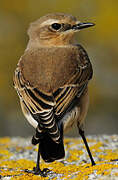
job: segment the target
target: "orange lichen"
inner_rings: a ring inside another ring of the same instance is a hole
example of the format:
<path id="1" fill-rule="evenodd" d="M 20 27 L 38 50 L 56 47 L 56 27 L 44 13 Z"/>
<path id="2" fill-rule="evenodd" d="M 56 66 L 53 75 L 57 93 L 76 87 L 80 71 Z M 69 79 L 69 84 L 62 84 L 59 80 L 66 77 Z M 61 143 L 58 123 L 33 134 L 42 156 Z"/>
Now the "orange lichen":
<path id="1" fill-rule="evenodd" d="M 96 152 L 94 153 L 99 152 L 103 151 L 99 148 L 103 146 L 103 143 L 99 141 L 100 142 L 95 143 L 94 145 L 90 146 L 90 149 L 93 153 Z"/>
<path id="2" fill-rule="evenodd" d="M 4 145 L 5 143 L 5 145 L 9 143 L 10 143 L 11 139 L 8 137 L 3 137 L 5 138 L 0 138 L 0 144 Z"/>
<path id="3" fill-rule="evenodd" d="M 4 169 L 3 169 L 0 174 L 2 176 L 13 176 L 16 175 L 14 176 L 19 175 L 21 174 L 21 171 L 15 169 L 15 171 L 13 171 L 6 169 L 8 170 Z"/>
<path id="4" fill-rule="evenodd" d="M 12 154 L 10 151 L 9 153 L 8 146 L 9 145 L 11 141 L 10 138 L 6 137 L 2 138 L 0 138 L 0 163 L 2 160 L 9 159 Z"/>
<path id="5" fill-rule="evenodd" d="M 80 157 L 78 156 L 80 156 L 84 153 L 80 150 L 74 149 L 69 151 L 70 155 L 68 159 L 68 162 L 77 161 Z"/>
<path id="6" fill-rule="evenodd" d="M 11 180 L 43 180 L 44 179 L 45 180 L 50 178 L 44 177 L 46 178 L 39 176 L 38 176 L 31 174 L 25 174 L 23 175 L 11 178 Z"/>
<path id="7" fill-rule="evenodd" d="M 10 160 L 4 161 L 1 163 L 0 164 L 1 167 L 4 167 L 16 169 L 32 169 L 35 165 L 34 161 L 32 161 L 24 159 L 20 159 L 16 161 L 14 160 L 12 160 L 8 161 Z"/>
<path id="8" fill-rule="evenodd" d="M 113 174 L 115 175 L 114 176 L 118 177 L 118 172 L 117 172 Z"/>
<path id="9" fill-rule="evenodd" d="M 67 179 L 82 180 L 86 180 L 90 177 L 89 176 L 93 174 L 105 176 L 111 175 L 111 172 L 114 176 L 118 176 L 118 173 L 116 173 L 118 169 L 118 165 L 117 165 L 110 160 L 114 160 L 118 158 L 118 150 L 107 149 L 101 150 L 101 147 L 103 147 L 103 143 L 99 141 L 91 140 L 93 139 L 87 139 L 90 144 L 90 148 L 94 156 L 96 156 L 96 152 L 98 157 L 102 161 L 97 161 L 95 166 L 91 166 L 91 164 L 85 163 L 81 161 L 78 166 L 76 163 L 81 160 L 79 160 L 81 156 L 84 152 L 86 157 L 88 157 L 87 153 L 85 151 L 85 147 L 80 139 L 70 139 L 68 138 L 64 140 L 65 144 L 66 150 L 68 153 L 68 155 L 65 161 L 56 161 L 52 163 L 45 163 L 41 158 L 41 169 L 45 168 L 49 168 L 55 176 L 54 176 L 53 180 L 56 180 L 56 175 L 60 174 L 60 179 Z M 1 138 L 0 141 L 0 174 L 3 178 L 4 177 L 10 176 L 12 180 L 21 180 L 25 179 L 30 180 L 38 180 L 49 179 L 49 177 L 44 178 L 39 175 L 39 176 L 35 175 L 31 173 L 27 173 L 26 174 L 25 169 L 32 170 L 35 165 L 34 159 L 32 160 L 25 159 L 21 159 L 17 157 L 17 160 L 12 160 L 10 159 L 11 155 L 13 159 L 14 155 L 15 152 L 21 154 L 19 153 L 30 151 L 37 151 L 37 147 L 32 146 L 28 145 L 26 146 L 22 146 L 22 144 L 18 145 L 17 142 L 13 142 L 8 138 Z M 11 153 L 10 148 L 15 148 L 14 152 Z M 81 145 L 81 151 L 76 148 L 79 147 L 79 149 Z M 112 170 L 114 170 L 114 173 L 112 173 Z"/>
<path id="10" fill-rule="evenodd" d="M 118 160 L 118 151 L 117 150 L 113 151 L 110 149 L 109 149 L 105 151 L 105 154 L 100 154 L 99 157 L 101 159 L 108 160 L 110 160 L 108 161 L 113 160 L 117 158 Z"/>
<path id="11" fill-rule="evenodd" d="M 1 148 L 0 151 L 0 161 L 3 160 L 7 159 L 13 154 L 11 153 L 7 150 L 6 150 L 3 148 Z"/>

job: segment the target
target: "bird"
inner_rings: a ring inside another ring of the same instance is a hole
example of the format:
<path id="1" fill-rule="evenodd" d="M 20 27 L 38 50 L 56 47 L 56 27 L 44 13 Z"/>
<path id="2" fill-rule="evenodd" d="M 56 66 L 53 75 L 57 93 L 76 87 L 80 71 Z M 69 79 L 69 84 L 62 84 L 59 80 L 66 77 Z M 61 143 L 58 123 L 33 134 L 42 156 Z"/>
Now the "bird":
<path id="1" fill-rule="evenodd" d="M 29 40 L 26 48 L 18 63 L 14 74 L 13 79 L 14 86 L 17 92 L 20 99 L 21 108 L 25 117 L 28 121 L 35 129 L 35 133 L 32 138 L 32 145 L 38 145 L 38 152 L 36 166 L 32 170 L 34 174 L 39 174 L 42 176 L 46 175 L 47 170 L 45 167 L 42 171 L 40 168 L 40 156 L 45 162 L 50 163 L 54 161 L 62 159 L 65 157 L 64 140 L 64 133 L 72 128 L 73 124 L 77 125 L 79 133 L 82 138 L 91 161 L 92 165 L 95 165 L 95 162 L 90 151 L 84 132 L 84 121 L 87 114 L 89 103 L 88 83 L 92 79 L 93 73 L 93 68 L 87 53 L 85 49 L 77 42 L 75 34 L 81 30 L 95 25 L 94 23 L 86 22 L 81 22 L 75 17 L 69 14 L 61 13 L 51 13 L 41 17 L 37 20 L 30 24 L 28 31 Z"/>

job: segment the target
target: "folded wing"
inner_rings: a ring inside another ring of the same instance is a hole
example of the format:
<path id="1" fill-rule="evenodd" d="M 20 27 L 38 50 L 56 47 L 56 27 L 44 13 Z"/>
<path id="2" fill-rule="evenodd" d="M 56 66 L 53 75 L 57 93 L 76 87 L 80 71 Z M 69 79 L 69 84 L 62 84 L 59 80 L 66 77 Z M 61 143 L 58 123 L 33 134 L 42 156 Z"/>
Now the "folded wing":
<path id="1" fill-rule="evenodd" d="M 38 124 L 37 131 L 37 137 L 34 137 L 39 140 L 44 132 L 47 131 L 52 140 L 59 144 L 60 138 L 60 131 L 55 117 L 58 116 L 58 117 L 65 113 L 66 111 L 75 99 L 81 96 L 85 89 L 86 89 L 88 82 L 92 77 L 92 73 L 93 73 L 91 64 L 89 60 L 88 56 L 84 49 L 79 45 L 78 46 L 78 64 L 76 68 L 76 73 L 74 73 L 67 83 L 57 89 L 53 92 L 53 90 L 49 93 L 43 92 L 39 89 L 30 85 L 30 82 L 26 81 L 25 80 L 22 74 L 20 67 L 18 66 L 15 72 L 14 79 L 14 84 L 20 98 L 25 107 L 32 117 L 36 120 Z"/>

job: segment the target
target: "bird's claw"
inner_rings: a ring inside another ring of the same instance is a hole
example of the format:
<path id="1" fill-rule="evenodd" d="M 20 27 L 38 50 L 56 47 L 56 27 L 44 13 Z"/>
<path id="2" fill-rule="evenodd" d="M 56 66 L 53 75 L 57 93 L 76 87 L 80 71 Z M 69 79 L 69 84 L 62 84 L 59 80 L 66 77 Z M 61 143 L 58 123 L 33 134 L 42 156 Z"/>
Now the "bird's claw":
<path id="1" fill-rule="evenodd" d="M 41 175 L 42 177 L 46 177 L 48 172 L 51 171 L 47 168 L 45 168 L 41 171 L 42 170 L 36 167 L 33 168 L 33 173 L 36 175 Z"/>
<path id="2" fill-rule="evenodd" d="M 36 167 L 34 167 L 33 170 L 24 169 L 26 170 L 23 170 L 27 173 L 31 173 L 37 175 L 41 175 L 39 176 L 46 177 L 48 173 L 49 172 L 51 171 L 47 168 L 44 168 L 41 172 L 41 169 Z"/>

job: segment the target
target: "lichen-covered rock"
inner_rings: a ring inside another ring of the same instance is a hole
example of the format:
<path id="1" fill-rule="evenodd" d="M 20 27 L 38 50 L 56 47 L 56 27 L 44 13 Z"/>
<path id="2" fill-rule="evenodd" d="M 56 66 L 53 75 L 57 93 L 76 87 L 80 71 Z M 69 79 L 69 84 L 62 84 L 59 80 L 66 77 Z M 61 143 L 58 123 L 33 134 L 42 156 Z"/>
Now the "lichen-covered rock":
<path id="1" fill-rule="evenodd" d="M 0 139 L 0 179 L 6 180 L 10 179 L 15 180 L 21 180 L 25 179 L 30 180 L 51 179 L 56 180 L 64 179 L 64 180 L 68 179 L 81 180 L 89 179 L 88 180 L 98 179 L 102 180 L 103 179 L 109 179 L 113 180 L 118 179 L 118 135 L 106 136 L 108 135 L 102 135 L 100 136 L 88 136 L 87 138 L 91 151 L 96 162 L 96 166 L 91 166 L 90 161 L 82 140 L 79 138 L 65 138 L 64 142 L 66 150 L 66 155 L 64 160 L 54 162 L 49 164 L 45 163 L 41 159 L 41 169 L 45 168 L 49 168 L 51 170 L 45 178 L 40 177 L 40 175 L 34 175 L 30 173 L 25 172 L 25 169 L 32 170 L 35 165 L 37 154 L 37 146 L 32 146 L 30 142 L 30 138 L 22 138 L 18 137 L 14 138 L 5 137 Z"/>

